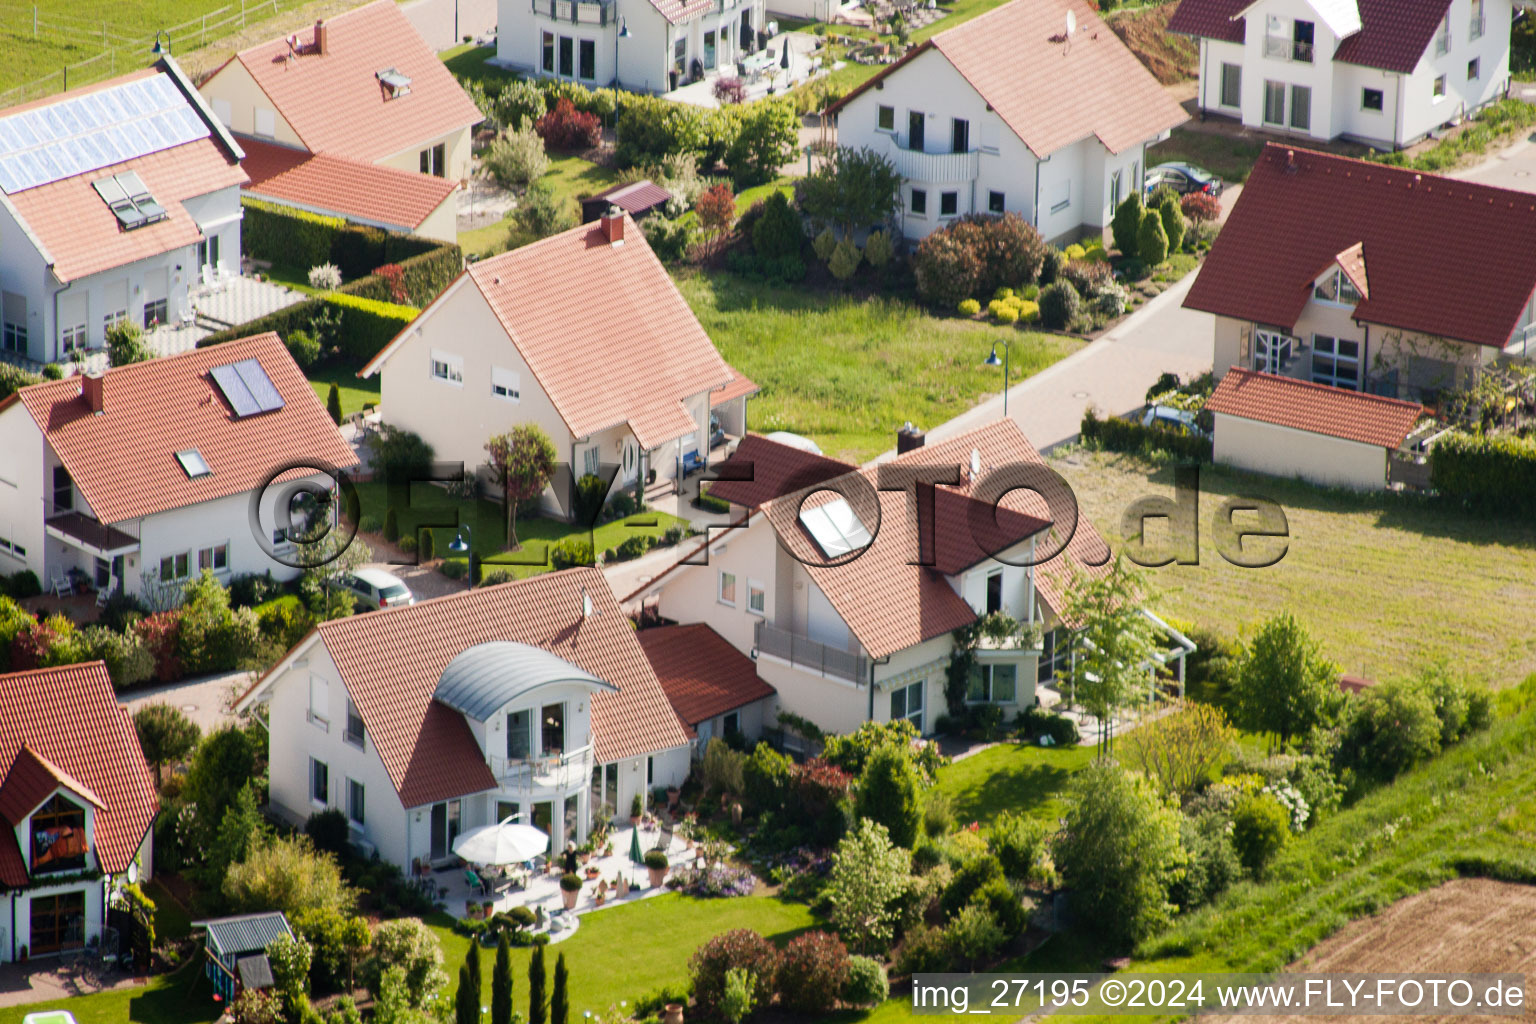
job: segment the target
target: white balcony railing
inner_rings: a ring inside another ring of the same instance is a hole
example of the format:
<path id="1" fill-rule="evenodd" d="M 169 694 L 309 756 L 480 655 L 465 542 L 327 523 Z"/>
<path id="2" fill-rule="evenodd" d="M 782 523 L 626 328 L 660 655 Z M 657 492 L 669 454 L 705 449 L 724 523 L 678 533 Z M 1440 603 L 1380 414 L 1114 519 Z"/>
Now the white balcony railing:
<path id="1" fill-rule="evenodd" d="M 901 148 L 893 147 L 891 153 L 892 162 L 900 175 L 908 181 L 929 182 L 960 182 L 973 180 L 978 176 L 979 162 L 979 152 L 975 150 L 957 153 L 930 153 Z"/>
<path id="2" fill-rule="evenodd" d="M 504 791 L 526 791 L 550 789 L 563 790 L 585 785 L 590 778 L 594 760 L 592 748 L 588 745 L 579 749 L 545 757 L 524 759 L 514 759 L 493 755 L 487 757 L 487 763 Z"/>
<path id="3" fill-rule="evenodd" d="M 755 626 L 755 645 L 759 653 L 774 657 L 796 666 L 818 672 L 824 675 L 859 683 L 867 680 L 869 661 L 862 655 L 840 650 L 805 636 L 758 621 Z"/>

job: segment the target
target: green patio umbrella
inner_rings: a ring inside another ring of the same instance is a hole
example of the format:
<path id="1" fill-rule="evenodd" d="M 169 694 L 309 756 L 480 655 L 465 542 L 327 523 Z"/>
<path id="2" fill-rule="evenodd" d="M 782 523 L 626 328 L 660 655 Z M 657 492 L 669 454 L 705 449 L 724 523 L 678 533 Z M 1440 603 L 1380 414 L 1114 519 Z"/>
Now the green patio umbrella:
<path id="1" fill-rule="evenodd" d="M 633 863 L 638 864 L 642 864 L 644 860 L 640 842 L 640 829 L 637 827 L 632 830 L 632 840 L 629 855 Z"/>

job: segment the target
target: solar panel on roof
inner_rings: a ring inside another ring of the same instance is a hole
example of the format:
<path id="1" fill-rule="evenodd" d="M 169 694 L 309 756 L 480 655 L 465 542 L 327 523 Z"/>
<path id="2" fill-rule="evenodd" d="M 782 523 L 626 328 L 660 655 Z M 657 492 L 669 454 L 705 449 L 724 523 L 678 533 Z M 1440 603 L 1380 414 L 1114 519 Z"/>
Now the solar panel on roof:
<path id="1" fill-rule="evenodd" d="M 277 410 L 283 407 L 284 401 L 280 394 L 257 360 L 253 358 L 234 364 L 234 368 L 259 405 L 262 412 Z"/>
<path id="2" fill-rule="evenodd" d="M 210 136 L 211 129 L 166 75 L 156 75 L 0 119 L 0 147 L 7 155 L 0 163 L 0 189 L 11 194 Z M 87 139 L 95 145 L 82 145 Z"/>
<path id="3" fill-rule="evenodd" d="M 210 374 L 238 418 L 281 409 L 285 401 L 255 358 L 212 368 Z"/>

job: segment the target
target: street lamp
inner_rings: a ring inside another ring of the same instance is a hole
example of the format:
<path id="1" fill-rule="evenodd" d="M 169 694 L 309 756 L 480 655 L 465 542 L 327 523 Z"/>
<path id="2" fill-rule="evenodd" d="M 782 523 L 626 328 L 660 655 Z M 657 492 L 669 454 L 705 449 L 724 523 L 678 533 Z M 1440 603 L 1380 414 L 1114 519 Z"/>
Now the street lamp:
<path id="1" fill-rule="evenodd" d="M 171 38 L 169 33 L 163 29 L 159 29 L 156 33 L 151 51 L 151 55 L 157 58 L 170 55 L 171 51 Z M 164 42 L 161 41 L 163 36 Z"/>
<path id="2" fill-rule="evenodd" d="M 984 365 L 993 367 L 1002 366 L 1004 370 L 1003 408 L 1004 416 L 1008 416 L 1009 351 L 1012 343 L 1005 338 L 994 341 L 989 355 L 984 361 Z M 1004 358 L 999 359 L 996 350 L 1000 343 L 1004 348 Z"/>
<path id="3" fill-rule="evenodd" d="M 632 33 L 628 30 L 626 20 L 620 16 L 618 24 L 618 30 L 615 36 L 614 55 L 614 71 L 613 80 L 616 94 L 620 86 L 618 58 L 619 40 L 631 38 Z M 615 113 L 615 124 L 618 117 Z"/>
<path id="4" fill-rule="evenodd" d="M 466 524 L 461 524 L 455 537 L 448 545 L 449 551 L 456 555 L 463 555 L 468 553 L 471 547 L 469 539 L 472 534 L 471 528 Z"/>

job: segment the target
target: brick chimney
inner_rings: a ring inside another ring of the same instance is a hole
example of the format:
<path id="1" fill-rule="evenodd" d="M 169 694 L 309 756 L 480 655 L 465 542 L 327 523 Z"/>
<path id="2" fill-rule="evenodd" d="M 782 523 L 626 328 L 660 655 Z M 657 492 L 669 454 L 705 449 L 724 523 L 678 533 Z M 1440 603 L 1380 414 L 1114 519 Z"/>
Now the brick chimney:
<path id="1" fill-rule="evenodd" d="M 613 248 L 620 246 L 624 243 L 624 212 L 615 205 L 610 205 L 606 213 L 602 214 L 601 221 L 602 229 L 604 236 Z"/>
<path id="2" fill-rule="evenodd" d="M 104 410 L 104 374 L 100 372 L 89 372 L 81 376 L 81 394 L 93 414 L 102 414 Z"/>
<path id="3" fill-rule="evenodd" d="M 314 28 L 314 47 L 318 55 L 325 55 L 327 52 L 326 35 L 325 26 L 323 19 L 317 19 Z"/>

